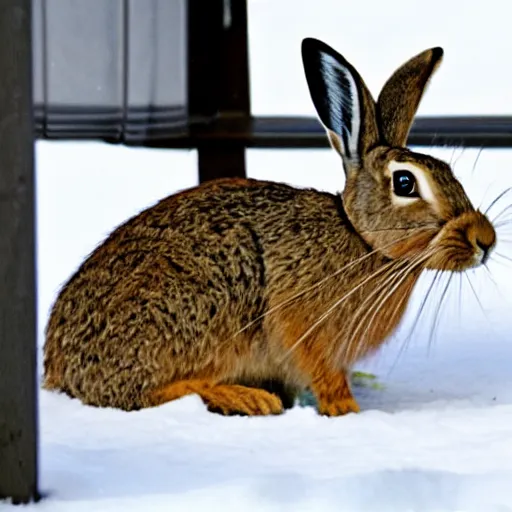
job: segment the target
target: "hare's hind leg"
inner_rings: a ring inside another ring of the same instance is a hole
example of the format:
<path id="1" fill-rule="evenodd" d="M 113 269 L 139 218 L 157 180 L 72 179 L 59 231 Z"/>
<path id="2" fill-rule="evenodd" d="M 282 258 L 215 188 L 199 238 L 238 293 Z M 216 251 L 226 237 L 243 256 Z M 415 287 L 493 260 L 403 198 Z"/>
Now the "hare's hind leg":
<path id="1" fill-rule="evenodd" d="M 278 414 L 283 412 L 283 403 L 278 396 L 265 390 L 234 384 L 218 384 L 212 380 L 189 380 L 179 381 L 158 388 L 147 395 L 146 400 L 148 406 L 156 406 L 171 401 L 189 394 L 198 394 L 211 412 L 215 412 L 227 415 L 263 415 Z"/>
<path id="2" fill-rule="evenodd" d="M 295 404 L 296 400 L 302 389 L 302 388 L 288 382 L 281 378 L 269 378 L 265 379 L 243 380 L 235 383 L 248 387 L 262 389 L 270 393 L 279 397 L 283 405 L 283 409 L 291 409 Z"/>

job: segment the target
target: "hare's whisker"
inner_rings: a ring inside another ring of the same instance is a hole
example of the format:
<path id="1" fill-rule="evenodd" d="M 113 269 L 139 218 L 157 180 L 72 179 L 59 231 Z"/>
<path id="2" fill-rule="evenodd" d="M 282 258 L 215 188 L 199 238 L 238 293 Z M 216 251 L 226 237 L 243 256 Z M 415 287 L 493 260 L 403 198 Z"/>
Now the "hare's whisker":
<path id="1" fill-rule="evenodd" d="M 457 146 L 453 146 L 452 149 L 452 151 L 449 162 L 450 167 L 452 167 L 452 165 L 455 155 L 456 149 L 457 151 Z"/>
<path id="2" fill-rule="evenodd" d="M 371 230 L 365 230 L 360 233 L 376 233 L 382 232 L 405 231 L 417 231 L 421 230 L 436 229 L 440 227 L 436 224 L 432 223 L 427 224 L 405 227 L 386 228 Z"/>
<path id="3" fill-rule="evenodd" d="M 459 323 L 461 322 L 462 310 L 462 299 L 463 295 L 462 292 L 462 288 L 463 278 L 462 273 L 459 273 L 458 277 L 459 281 L 459 285 L 458 289 L 459 295 L 458 305 L 459 315 Z"/>
<path id="4" fill-rule="evenodd" d="M 433 325 L 430 333 L 428 345 L 428 353 L 433 343 L 434 334 L 439 324 L 440 315 L 440 311 L 444 301 L 451 282 L 455 273 L 450 273 L 443 290 L 439 301 L 436 308 L 433 320 Z"/>
<path id="5" fill-rule="evenodd" d="M 455 160 L 451 165 L 452 169 L 454 169 L 460 158 L 461 158 L 464 153 L 466 148 L 465 147 L 461 147 L 461 150 L 459 154 Z"/>
<path id="6" fill-rule="evenodd" d="M 491 186 L 491 183 L 488 183 L 484 193 L 482 196 L 481 200 L 477 209 L 477 210 L 482 211 L 483 204 L 485 203 L 487 195 Z"/>
<path id="7" fill-rule="evenodd" d="M 420 258 L 427 257 L 423 252 L 410 261 L 399 260 L 395 266 L 389 270 L 389 274 L 363 302 L 355 313 L 349 326 L 344 332 L 348 332 L 350 337 L 348 345 L 344 346 L 340 346 L 336 354 L 335 358 L 339 359 L 342 351 L 350 355 L 354 344 L 359 341 L 357 335 L 367 316 L 377 307 L 377 302 L 374 302 L 369 308 L 365 308 L 366 304 L 377 295 L 384 291 L 389 290 L 389 285 L 394 283 L 398 279 L 405 273 L 409 276 L 408 272 Z M 353 333 L 352 330 L 355 323 L 358 325 Z M 360 315 L 362 311 L 366 311 L 361 319 Z M 342 332 L 340 332 L 335 339 L 336 340 L 341 336 Z M 393 272 L 396 268 L 398 272 Z M 356 350 L 356 355 L 360 351 Z M 354 359 L 352 356 L 350 359 Z"/>
<path id="8" fill-rule="evenodd" d="M 500 240 L 503 234 L 506 234 L 511 235 L 510 230 L 512 227 L 512 217 L 505 217 L 499 222 L 495 224 L 494 225 L 497 235 L 497 239 Z"/>
<path id="9" fill-rule="evenodd" d="M 399 287 L 411 274 L 411 272 L 424 263 L 433 253 L 433 250 L 428 253 L 423 255 L 412 260 L 408 266 L 399 272 L 394 280 L 395 283 L 389 291 L 374 304 L 373 308 L 374 312 L 367 325 L 367 329 L 368 331 L 381 307 L 391 296 Z M 362 339 L 366 338 L 365 337 L 365 333 L 363 333 Z M 362 322 L 359 323 L 362 325 Z"/>
<path id="10" fill-rule="evenodd" d="M 437 270 L 435 273 L 433 278 L 421 303 L 418 312 L 405 340 L 406 343 L 408 343 L 412 337 L 422 315 L 425 310 L 426 305 L 429 298 L 431 294 L 441 275 L 441 271 Z"/>
<path id="11" fill-rule="evenodd" d="M 484 214 L 487 214 L 498 201 L 509 193 L 512 189 L 512 187 L 508 187 L 505 189 L 495 197 L 493 201 L 489 204 L 487 208 L 485 209 Z"/>
<path id="12" fill-rule="evenodd" d="M 471 175 L 473 178 L 475 170 L 483 150 L 484 149 L 483 146 L 480 146 L 476 156 L 475 161 L 472 168 Z"/>
<path id="13" fill-rule="evenodd" d="M 408 296 L 405 294 L 404 293 L 397 303 L 394 309 L 393 308 L 392 317 L 391 315 L 392 319 L 394 316 L 399 310 L 403 305 L 404 303 L 408 301 Z M 394 332 L 393 334 L 392 332 L 390 336 L 393 336 Z"/>
<path id="14" fill-rule="evenodd" d="M 489 268 L 487 262 L 486 264 L 485 262 L 484 267 L 491 281 L 496 288 L 498 291 L 499 289 L 499 288 L 490 269 Z"/>
<path id="15" fill-rule="evenodd" d="M 370 275 L 344 295 L 333 303 L 299 338 L 288 350 L 285 356 L 286 357 L 298 347 L 301 342 L 305 339 L 324 321 L 336 310 L 336 308 L 346 300 L 363 286 L 376 277 L 387 270 L 392 265 L 396 262 L 392 261 L 384 265 Z"/>
<path id="16" fill-rule="evenodd" d="M 501 253 L 495 251 L 495 255 L 507 260 L 511 262 L 512 262 L 512 258 L 509 257 Z"/>
<path id="17" fill-rule="evenodd" d="M 492 221 L 493 224 L 507 212 L 511 210 L 512 208 L 512 204 L 508 204 L 498 215 L 496 215 Z M 510 187 L 509 189 L 506 190 L 510 190 Z"/>
<path id="18" fill-rule="evenodd" d="M 334 339 L 333 344 L 336 342 L 343 333 L 351 333 L 355 323 L 359 321 L 360 312 L 367 310 L 366 305 L 378 294 L 387 288 L 389 284 L 396 276 L 395 270 L 399 270 L 406 262 L 403 260 L 398 260 L 394 265 L 388 268 L 388 272 L 384 275 L 384 279 L 378 283 L 374 291 L 368 295 L 352 316 L 352 320 L 347 328 L 340 331 Z M 348 347 L 340 347 L 335 355 L 335 359 L 340 359 L 340 351 L 344 349 L 348 354 L 351 349 L 351 342 L 350 340 Z M 351 335 L 351 340 L 353 339 L 353 335 Z"/>
<path id="19" fill-rule="evenodd" d="M 511 218 L 508 214 L 507 216 L 504 216 L 503 219 L 498 222 L 494 223 L 493 223 L 495 228 L 499 228 L 502 226 L 511 226 L 512 224 L 512 216 Z"/>
<path id="20" fill-rule="evenodd" d="M 421 254 L 412 260 L 409 265 L 398 273 L 393 280 L 390 280 L 389 284 L 395 283 L 380 300 L 376 301 L 372 307 L 368 311 L 359 323 L 358 327 L 352 336 L 351 343 L 357 339 L 360 345 L 364 345 L 367 335 L 369 335 L 374 321 L 383 306 L 386 302 L 399 287 L 411 274 L 416 268 L 424 263 L 434 252 L 430 251 L 425 254 Z M 364 321 L 370 313 L 372 315 L 361 337 L 357 337 L 360 328 L 364 325 Z"/>
<path id="21" fill-rule="evenodd" d="M 395 368 L 400 358 L 403 354 L 409 345 L 411 339 L 416 329 L 420 319 L 422 315 L 425 310 L 426 305 L 435 286 L 438 281 L 441 271 L 437 270 L 434 275 L 425 295 L 424 296 L 412 325 L 407 335 L 402 343 L 394 362 L 390 369 L 389 373 L 391 373 Z"/>
<path id="22" fill-rule="evenodd" d="M 359 323 L 359 317 L 360 313 L 364 311 L 368 311 L 367 304 L 371 302 L 373 298 L 389 285 L 390 281 L 394 280 L 399 274 L 394 273 L 395 269 L 396 270 L 400 271 L 400 267 L 404 267 L 408 266 L 408 262 L 403 260 L 399 260 L 395 266 L 389 269 L 389 275 L 384 275 L 384 280 L 379 284 L 373 292 L 369 294 L 366 298 L 360 305 L 354 314 L 351 322 L 346 330 L 347 332 L 351 332 L 352 328 L 355 323 Z"/>
<path id="23" fill-rule="evenodd" d="M 496 254 L 493 254 L 489 259 L 497 264 L 502 265 L 508 268 L 510 268 L 510 265 L 506 262 L 499 259 L 495 258 Z"/>
<path id="24" fill-rule="evenodd" d="M 487 312 L 483 306 L 483 305 L 479 297 L 467 272 L 463 272 L 468 282 L 474 296 L 484 316 L 489 324 L 490 329 L 495 332 L 493 328 L 493 325 L 489 317 Z"/>
<path id="25" fill-rule="evenodd" d="M 339 349 L 349 354 L 351 353 L 352 347 L 357 338 L 357 334 L 367 316 L 371 313 L 373 306 L 377 303 L 374 301 L 368 308 L 366 304 L 371 303 L 372 299 L 389 289 L 390 285 L 395 282 L 410 265 L 410 262 L 402 260 L 395 267 L 391 268 L 388 275 L 384 276 L 384 280 L 380 283 L 373 292 L 369 294 L 353 315 L 352 320 L 346 330 L 350 337 L 348 345 Z M 339 358 L 340 354 L 338 352 L 337 357 Z M 364 313 L 362 317 L 360 313 Z"/>
<path id="26" fill-rule="evenodd" d="M 485 270 L 486 270 L 488 275 L 496 290 L 500 296 L 504 303 L 505 303 L 510 306 L 509 300 L 503 293 L 499 287 L 490 269 L 487 264 L 486 262 L 484 265 Z"/>
<path id="27" fill-rule="evenodd" d="M 236 333 L 232 336 L 235 337 L 268 315 L 271 314 L 285 306 L 307 293 L 313 291 L 333 278 L 383 250 L 405 240 L 411 236 L 408 234 L 380 248 L 375 249 L 359 258 L 345 265 L 341 268 L 312 285 L 288 298 L 276 305 L 272 307 L 251 321 Z"/>

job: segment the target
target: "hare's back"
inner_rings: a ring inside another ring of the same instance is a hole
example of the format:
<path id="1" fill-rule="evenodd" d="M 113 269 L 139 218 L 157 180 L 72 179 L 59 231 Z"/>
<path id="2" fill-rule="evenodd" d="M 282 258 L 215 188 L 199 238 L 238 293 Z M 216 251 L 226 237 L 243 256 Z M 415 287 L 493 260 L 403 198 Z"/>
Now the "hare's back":
<path id="1" fill-rule="evenodd" d="M 252 295 L 259 304 L 264 292 L 266 273 L 277 263 L 271 260 L 290 257 L 289 251 L 294 251 L 297 258 L 302 257 L 301 251 L 325 251 L 330 243 L 340 244 L 336 235 L 343 223 L 339 216 L 334 196 L 310 190 L 299 190 L 287 185 L 253 180 L 226 179 L 214 181 L 166 198 L 132 218 L 115 230 L 83 263 L 61 292 L 59 301 L 66 299 L 71 303 L 67 311 L 72 311 L 77 304 L 87 305 L 89 312 L 94 308 L 116 308 L 119 302 L 136 293 L 135 287 L 155 293 L 159 290 L 166 290 L 166 296 L 177 297 L 184 289 L 192 289 L 199 294 L 218 292 L 238 301 Z"/>
<path id="2" fill-rule="evenodd" d="M 59 294 L 48 323 L 45 351 L 46 381 L 48 386 L 66 389 L 75 397 L 97 388 L 99 393 L 106 393 L 106 385 L 114 395 L 120 389 L 130 390 L 137 386 L 156 385 L 179 370 L 186 372 L 212 366 L 212 354 L 223 354 L 223 362 L 234 360 L 246 351 L 257 350 L 261 362 L 265 360 L 262 336 L 258 335 L 259 323 L 255 324 L 233 343 L 233 335 L 261 316 L 268 306 L 271 290 L 288 282 L 294 262 L 314 261 L 319 266 L 326 247 L 323 243 L 310 243 L 315 237 L 317 242 L 339 223 L 334 196 L 295 189 L 289 186 L 250 180 L 224 180 L 207 184 L 167 198 L 121 225 L 85 261 Z M 118 368 L 126 368 L 126 381 L 107 384 L 109 374 L 121 375 Z M 100 399 L 88 397 L 92 404 Z M 223 366 L 217 361 L 217 371 Z"/>
<path id="3" fill-rule="evenodd" d="M 196 282 L 203 292 L 222 289 L 238 300 L 256 287 L 264 288 L 267 275 L 281 259 L 288 262 L 290 258 L 301 260 L 309 253 L 311 258 L 318 258 L 332 247 L 337 250 L 347 234 L 338 197 L 311 190 L 297 189 L 284 184 L 254 180 L 226 179 L 213 181 L 168 197 L 121 225 L 85 263 L 82 270 L 87 274 L 102 274 L 94 277 L 97 283 L 104 277 L 111 285 L 121 279 L 131 283 L 135 276 L 150 273 L 157 267 L 159 277 L 172 276 L 173 280 Z"/>

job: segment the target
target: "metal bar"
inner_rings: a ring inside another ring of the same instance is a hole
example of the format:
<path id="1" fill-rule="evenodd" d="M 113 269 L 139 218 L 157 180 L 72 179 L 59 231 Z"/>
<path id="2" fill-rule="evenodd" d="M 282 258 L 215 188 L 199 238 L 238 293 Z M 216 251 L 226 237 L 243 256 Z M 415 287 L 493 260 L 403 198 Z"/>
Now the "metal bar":
<path id="1" fill-rule="evenodd" d="M 1 129 L 2 142 L 0 150 L 0 499 L 11 498 L 14 503 L 25 503 L 38 498 L 37 477 L 37 419 L 36 356 L 35 212 L 33 153 L 31 25 L 31 0 L 3 0 L 0 12 L 0 74 L 2 81 L 0 92 Z"/>
<path id="2" fill-rule="evenodd" d="M 243 118 L 234 116 L 222 118 L 212 116 L 209 122 L 200 123 L 196 121 L 194 128 L 189 136 L 168 136 L 164 129 L 160 132 L 154 129 L 155 138 L 149 139 L 131 140 L 128 145 L 167 148 L 193 148 L 213 142 L 263 148 L 329 148 L 322 125 L 313 117 L 280 117 L 276 116 Z M 421 146 L 450 145 L 472 147 L 495 147 L 512 148 L 512 116 L 458 116 L 456 117 L 418 117 L 412 127 L 408 144 Z M 91 121 L 90 130 L 85 130 L 87 112 L 99 118 L 101 109 L 75 107 L 75 109 L 55 113 L 62 116 L 61 128 L 59 132 L 47 134 L 46 138 L 58 140 L 82 139 L 95 139 L 114 143 L 118 142 L 117 138 L 102 134 L 102 125 L 97 121 Z M 41 125 L 44 114 L 36 105 L 36 135 L 42 137 Z M 170 122 L 175 114 L 171 111 L 161 114 L 164 121 Z M 81 132 L 78 132 L 75 125 L 81 123 Z M 109 117 L 107 111 L 104 115 L 108 126 Z M 134 115 L 143 113 L 134 109 Z M 141 133 L 146 132 L 141 125 Z M 141 115 L 142 120 L 148 117 Z"/>
<path id="3" fill-rule="evenodd" d="M 451 117 L 418 117 L 413 125 L 408 143 L 412 145 L 426 146 L 439 145 L 444 145 L 491 148 L 501 147 L 506 148 L 512 147 L 512 116 L 453 116 Z"/>
<path id="4" fill-rule="evenodd" d="M 408 139 L 408 145 L 425 146 L 441 146 L 445 145 L 473 147 L 512 147 L 512 117 L 504 116 L 500 117 L 488 116 L 456 116 L 452 117 L 418 117 L 414 123 Z M 248 147 L 328 147 L 324 129 L 315 118 L 287 118 L 271 117 L 254 119 L 252 125 L 252 132 L 246 143 Z"/>
<path id="5" fill-rule="evenodd" d="M 220 119 L 197 128 L 191 136 L 183 138 L 164 138 L 137 142 L 143 146 L 166 148 L 193 148 L 198 146 L 238 144 L 253 148 L 273 148 L 288 149 L 325 148 L 329 147 L 323 128 L 315 118 L 303 117 L 255 117 L 248 119 Z M 418 117 L 414 123 L 407 144 L 418 146 L 458 146 L 488 148 L 512 148 L 512 116 L 459 116 L 457 117 Z"/>
<path id="6" fill-rule="evenodd" d="M 190 147 L 198 147 L 199 182 L 221 177 L 246 177 L 245 144 L 237 138 L 233 138 L 227 143 L 214 148 L 201 135 L 205 127 L 216 126 L 218 121 L 224 119 L 235 119 L 246 123 L 250 121 L 250 102 L 247 23 L 247 0 L 189 0 L 188 6 L 189 48 L 189 63 L 188 74 L 189 90 L 190 142 L 194 141 Z"/>

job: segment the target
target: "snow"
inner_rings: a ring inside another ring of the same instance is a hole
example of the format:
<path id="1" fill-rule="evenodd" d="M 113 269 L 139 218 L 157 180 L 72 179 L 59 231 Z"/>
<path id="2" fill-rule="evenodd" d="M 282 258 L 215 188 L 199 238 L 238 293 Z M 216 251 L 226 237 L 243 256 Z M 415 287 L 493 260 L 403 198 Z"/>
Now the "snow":
<path id="1" fill-rule="evenodd" d="M 430 340 L 431 327 L 444 282 L 434 292 L 407 348 L 402 350 L 431 276 L 425 276 L 418 289 L 402 329 L 383 351 L 357 368 L 375 373 L 384 389 L 355 388 L 363 413 L 339 418 L 320 418 L 312 407 L 296 407 L 281 416 L 265 418 L 222 417 L 208 413 L 199 399 L 191 396 L 155 409 L 129 413 L 87 407 L 75 400 L 44 391 L 40 392 L 41 488 L 47 498 L 27 509 L 54 512 L 164 510 L 281 511 L 323 510 L 378 511 L 475 511 L 510 510 L 512 506 L 512 383 L 509 303 L 512 287 L 508 261 L 489 263 L 495 286 L 482 268 L 469 274 L 484 312 L 466 281 L 461 281 L 463 301 L 459 301 L 459 283 L 454 281 L 441 312 L 434 339 Z M 38 170 L 40 339 L 49 308 L 58 288 L 88 252 L 120 221 L 173 190 L 194 184 L 195 157 L 193 153 L 137 150 L 84 143 L 37 144 Z M 300 186 L 314 185 L 334 191 L 342 186 L 337 159 L 330 152 L 249 152 L 249 174 L 262 178 L 284 179 Z M 508 151 L 483 151 L 473 172 L 477 150 L 456 151 L 453 157 L 457 170 L 477 205 L 483 197 L 485 206 L 512 181 L 506 170 L 511 157 Z M 275 172 L 287 164 L 293 162 L 293 175 Z M 437 149 L 433 153 L 450 160 L 454 151 Z M 496 214 L 510 202 L 506 198 L 493 209 Z M 505 242 L 497 250 L 510 255 Z"/>
<path id="2" fill-rule="evenodd" d="M 45 512 L 182 511 L 468 511 L 512 511 L 512 323 L 510 300 L 512 293 L 511 262 L 497 256 L 488 267 L 468 273 L 472 281 L 453 279 L 438 318 L 434 337 L 429 337 L 445 282 L 435 288 L 409 342 L 405 343 L 432 275 L 423 276 L 402 327 L 382 351 L 356 368 L 375 373 L 382 388 L 359 387 L 354 390 L 363 412 L 339 418 L 320 417 L 312 407 L 296 407 L 280 416 L 264 418 L 224 417 L 208 413 L 195 395 L 154 409 L 132 412 L 92 408 L 55 393 L 40 391 L 40 487 L 46 499 L 22 509 Z M 294 23 L 287 23 L 288 36 L 276 37 L 290 12 L 285 1 L 268 16 L 269 0 L 252 1 L 254 75 L 255 112 L 312 114 L 298 60 L 285 58 L 285 53 L 297 52 L 299 39 L 308 34 L 323 38 L 359 64 L 374 91 L 394 65 L 428 45 L 443 44 L 448 56 L 432 84 L 420 113 L 506 113 L 511 79 L 497 60 L 508 51 L 502 41 L 489 61 L 484 53 L 503 30 L 489 29 L 477 42 L 471 39 L 472 32 L 458 18 L 487 27 L 492 13 L 504 3 L 487 0 L 488 11 L 469 14 L 438 0 L 429 3 L 428 14 L 420 2 L 395 0 L 401 33 L 383 39 L 380 10 L 368 21 L 376 31 L 370 40 L 355 30 L 365 10 L 351 3 L 350 25 L 342 22 L 346 14 L 334 1 L 295 2 Z M 132 149 L 91 143 L 37 143 L 39 323 L 39 356 L 48 312 L 59 288 L 84 257 L 121 221 L 164 196 L 195 184 L 196 155 L 192 152 Z M 338 158 L 330 151 L 279 151 L 249 150 L 249 175 L 337 192 L 344 185 Z M 474 203 L 486 205 L 512 182 L 510 150 L 421 149 L 452 162 Z M 499 73 L 495 81 L 466 81 L 476 64 Z M 497 252 L 511 257 L 511 227 L 501 229 Z M 402 21 L 420 7 L 425 20 L 421 30 Z M 508 195 L 491 210 L 491 218 L 511 203 Z M 284 85 L 297 82 L 285 92 L 269 86 L 272 77 Z M 432 27 L 428 22 L 442 6 L 443 23 Z M 494 16 L 496 24 L 506 23 L 507 16 Z M 4 502 L 0 510 L 17 510 Z"/>
<path id="3" fill-rule="evenodd" d="M 310 408 L 295 408 L 281 417 L 259 418 L 226 418 L 208 414 L 197 397 L 189 397 L 158 409 L 129 414 L 107 410 L 93 411 L 62 397 L 43 393 L 41 406 L 47 418 L 43 425 L 43 484 L 50 497 L 36 508 L 53 512 L 95 510 L 347 510 L 496 510 L 491 507 L 510 505 L 510 479 L 512 475 L 512 447 L 510 430 L 512 406 L 475 407 L 468 403 L 438 400 L 427 404 L 429 397 L 420 394 L 420 400 L 408 406 L 399 401 L 381 411 L 379 399 L 369 397 L 363 401 L 366 411 L 360 415 L 334 419 L 320 417 Z M 406 385 L 396 385 L 396 393 Z"/>

